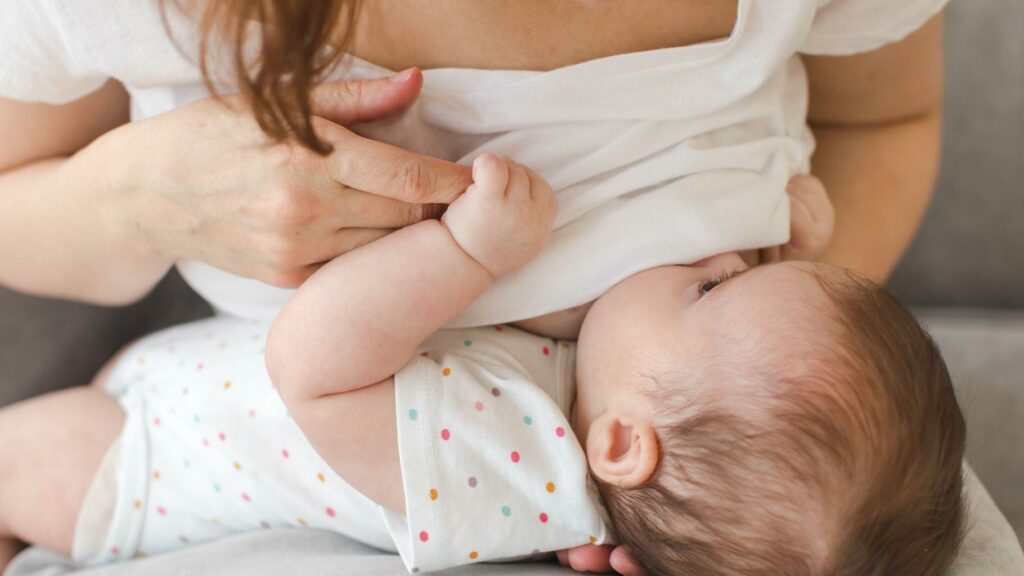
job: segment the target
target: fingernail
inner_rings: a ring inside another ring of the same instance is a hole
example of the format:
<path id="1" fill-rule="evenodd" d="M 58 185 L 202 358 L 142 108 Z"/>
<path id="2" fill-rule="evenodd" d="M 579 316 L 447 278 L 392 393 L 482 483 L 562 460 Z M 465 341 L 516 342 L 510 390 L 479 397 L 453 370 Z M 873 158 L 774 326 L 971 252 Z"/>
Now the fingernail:
<path id="1" fill-rule="evenodd" d="M 390 77 L 388 82 L 395 83 L 401 83 L 406 81 L 410 79 L 415 71 L 415 67 L 411 67 Z"/>

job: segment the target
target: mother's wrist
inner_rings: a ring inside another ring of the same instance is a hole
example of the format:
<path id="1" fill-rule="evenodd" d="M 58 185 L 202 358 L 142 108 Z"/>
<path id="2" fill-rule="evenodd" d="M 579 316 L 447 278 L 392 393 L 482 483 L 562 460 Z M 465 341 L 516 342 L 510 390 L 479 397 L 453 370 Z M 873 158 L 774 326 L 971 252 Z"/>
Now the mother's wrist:
<path id="1" fill-rule="evenodd" d="M 65 167 L 88 212 L 98 217 L 98 225 L 119 245 L 135 258 L 150 265 L 169 266 L 175 259 L 156 242 L 151 233 L 152 229 L 144 179 L 148 168 L 144 165 L 146 152 L 125 138 L 129 124 L 103 135 L 72 157 Z"/>

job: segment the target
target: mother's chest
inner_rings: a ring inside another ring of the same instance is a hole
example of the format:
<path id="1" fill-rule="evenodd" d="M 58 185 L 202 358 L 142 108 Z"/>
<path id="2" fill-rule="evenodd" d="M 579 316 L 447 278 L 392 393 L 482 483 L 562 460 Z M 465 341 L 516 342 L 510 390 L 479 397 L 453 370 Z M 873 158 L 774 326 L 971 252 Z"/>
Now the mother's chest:
<path id="1" fill-rule="evenodd" d="M 443 67 L 498 69 L 547 70 L 616 54 L 695 44 L 728 37 L 733 29 L 737 14 L 737 0 L 605 0 L 594 7 L 577 0 L 369 0 L 362 3 L 354 41 L 349 50 L 362 58 L 394 70 L 399 70 L 415 65 L 425 69 Z"/>

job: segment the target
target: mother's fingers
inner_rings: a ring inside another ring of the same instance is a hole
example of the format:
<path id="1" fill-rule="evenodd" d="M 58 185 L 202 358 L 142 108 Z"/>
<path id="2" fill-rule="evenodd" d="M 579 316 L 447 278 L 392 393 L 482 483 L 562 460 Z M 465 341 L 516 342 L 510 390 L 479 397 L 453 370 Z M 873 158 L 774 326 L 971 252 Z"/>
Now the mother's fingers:
<path id="1" fill-rule="evenodd" d="M 612 552 L 609 559 L 612 569 L 623 576 L 644 576 L 643 570 L 627 548 L 623 546 L 618 546 Z"/>
<path id="2" fill-rule="evenodd" d="M 311 94 L 311 104 L 312 114 L 342 125 L 347 125 L 376 120 L 392 115 L 408 107 L 416 98 L 422 85 L 422 75 L 418 69 L 412 68 L 389 77 L 369 80 L 329 82 L 315 87 Z"/>
<path id="3" fill-rule="evenodd" d="M 441 204 L 420 204 L 410 203 L 349 188 L 330 193 L 324 202 L 323 209 L 328 214 L 324 217 L 323 224 L 337 230 L 352 226 L 362 228 L 383 228 L 392 229 L 404 227 L 426 219 L 439 218 L 447 205 Z"/>
<path id="4" fill-rule="evenodd" d="M 362 137 L 340 126 L 323 121 L 317 124 L 317 133 L 334 145 L 334 151 L 323 160 L 326 171 L 335 181 L 346 186 L 411 203 L 450 203 L 472 183 L 472 176 L 470 167 L 411 152 L 398 147 Z"/>

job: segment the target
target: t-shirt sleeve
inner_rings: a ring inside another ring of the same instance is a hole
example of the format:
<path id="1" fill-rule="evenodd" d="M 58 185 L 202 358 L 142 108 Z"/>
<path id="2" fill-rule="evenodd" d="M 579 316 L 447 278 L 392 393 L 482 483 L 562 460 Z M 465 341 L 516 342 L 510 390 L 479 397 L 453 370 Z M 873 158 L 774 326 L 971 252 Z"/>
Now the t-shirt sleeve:
<path id="1" fill-rule="evenodd" d="M 106 82 L 107 78 L 97 73 L 84 71 L 78 64 L 69 46 L 57 12 L 50 0 L 5 0 L 0 11 L 0 97 L 31 102 L 41 102 L 60 104 L 76 100 L 99 88 Z"/>
<path id="2" fill-rule="evenodd" d="M 411 573 L 427 572 L 481 561 L 516 558 L 593 542 L 603 543 L 609 538 L 599 509 L 588 489 L 588 471 L 584 454 L 561 411 L 553 401 L 515 366 L 484 360 L 475 349 L 475 357 L 448 354 L 433 358 L 419 357 L 394 376 L 400 457 L 406 502 L 406 516 L 384 511 L 385 521 L 406 566 Z"/>
<path id="3" fill-rule="evenodd" d="M 817 12 L 809 34 L 799 51 L 809 55 L 830 55 L 839 56 L 871 51 L 901 40 L 924 25 L 927 21 L 940 12 L 949 0 L 825 0 Z"/>

